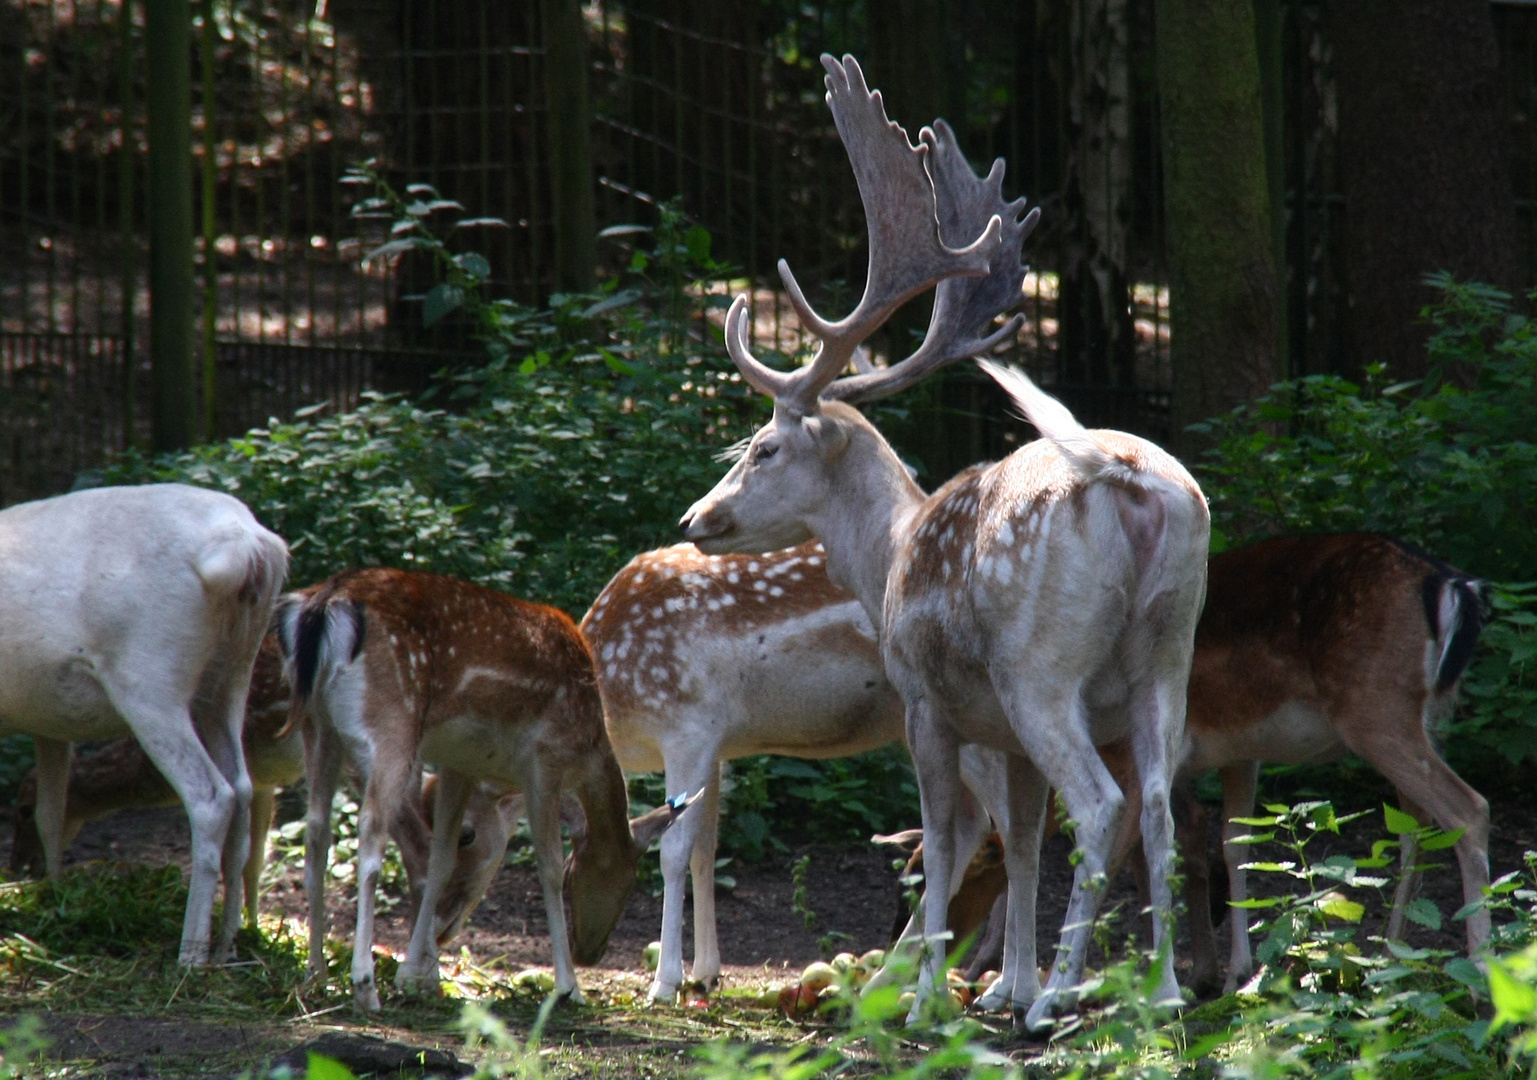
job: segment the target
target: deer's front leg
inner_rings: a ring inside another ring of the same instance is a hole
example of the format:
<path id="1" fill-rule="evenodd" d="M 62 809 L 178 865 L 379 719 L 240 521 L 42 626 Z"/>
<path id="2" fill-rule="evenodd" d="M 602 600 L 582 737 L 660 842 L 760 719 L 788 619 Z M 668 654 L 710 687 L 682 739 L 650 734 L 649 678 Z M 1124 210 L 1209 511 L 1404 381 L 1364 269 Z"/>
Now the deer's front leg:
<path id="1" fill-rule="evenodd" d="M 947 903 L 939 898 L 951 897 L 955 866 L 956 821 L 961 795 L 958 744 L 953 732 L 927 697 L 917 697 L 907 705 L 907 737 L 915 764 L 920 793 L 924 839 L 923 864 L 927 902 L 924 906 L 924 940 L 920 950 L 920 966 L 915 1000 L 907 1020 L 910 1024 L 920 1020 L 925 1003 L 942 979 L 942 968 L 947 948 Z"/>
<path id="2" fill-rule="evenodd" d="M 458 840 L 474 782 L 454 770 L 441 770 L 436 785 L 432 835 L 425 882 L 406 961 L 397 972 L 397 986 L 403 989 L 436 989 L 439 979 L 438 952 L 435 931 L 435 914 L 438 900 L 455 864 Z"/>
<path id="3" fill-rule="evenodd" d="M 661 949 L 657 969 L 648 993 L 648 1001 L 672 1002 L 685 979 L 682 951 L 685 881 L 707 818 L 718 814 L 718 798 L 712 803 L 707 793 L 706 804 L 681 816 L 660 839 L 660 862 L 664 886 Z M 667 762 L 666 783 L 668 792 L 708 790 L 712 781 L 718 794 L 720 766 L 712 746 L 682 748 L 666 747 L 663 754 Z M 696 948 L 696 976 L 700 957 L 697 950 L 700 919 L 700 894 L 696 877 L 695 904 Z"/>
<path id="4" fill-rule="evenodd" d="M 56 881 L 62 872 L 67 795 L 69 778 L 73 755 L 73 743 L 40 736 L 34 736 L 37 772 L 36 799 L 34 818 L 43 849 L 47 878 Z"/>
<path id="5" fill-rule="evenodd" d="M 715 908 L 715 861 L 717 849 L 720 806 L 720 771 L 718 765 L 704 790 L 703 805 L 694 812 L 700 823 L 691 861 L 695 942 L 691 978 L 711 989 L 718 983 L 721 969 Z"/>
<path id="6" fill-rule="evenodd" d="M 544 899 L 552 944 L 555 973 L 554 994 L 580 1004 L 585 1002 L 576 978 L 563 896 L 565 862 L 560 833 L 560 801 L 559 776 L 546 766 L 535 767 L 533 781 L 527 785 L 528 821 L 536 857 L 537 871 Z"/>

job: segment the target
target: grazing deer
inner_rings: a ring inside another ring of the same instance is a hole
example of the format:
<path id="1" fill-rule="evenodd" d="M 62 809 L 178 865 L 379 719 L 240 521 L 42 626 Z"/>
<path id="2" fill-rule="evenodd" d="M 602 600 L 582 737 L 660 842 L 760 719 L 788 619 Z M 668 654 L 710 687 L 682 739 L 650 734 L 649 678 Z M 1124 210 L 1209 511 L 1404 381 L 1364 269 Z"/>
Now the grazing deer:
<path id="1" fill-rule="evenodd" d="M 626 785 L 606 735 L 591 654 L 572 621 L 559 611 L 451 578 L 399 570 L 353 570 L 284 598 L 278 618 L 292 691 L 291 721 L 309 716 L 307 766 L 310 802 L 306 836 L 306 884 L 310 900 L 311 974 L 324 974 L 324 885 L 333 792 L 344 760 L 363 782 L 357 873 L 358 905 L 352 972 L 355 1001 L 370 1012 L 380 1007 L 372 957 L 374 900 L 386 828 L 400 816 L 419 761 L 437 765 L 438 777 L 425 888 L 408 953 L 396 981 L 403 987 L 438 985 L 437 907 L 452 869 L 465 807 L 476 781 L 524 793 L 554 950 L 556 993 L 581 1000 L 572 962 L 596 963 L 633 887 L 639 856 L 683 805 L 679 799 L 632 823 L 626 819 Z M 562 786 L 573 789 L 587 822 L 566 868 L 572 911 L 569 939 L 564 907 L 559 812 Z"/>
<path id="2" fill-rule="evenodd" d="M 282 674 L 282 657 L 274 634 L 264 640 L 254 667 L 247 702 L 243 746 L 252 784 L 250 852 L 243 871 L 246 921 L 255 926 L 268 835 L 273 818 L 277 788 L 290 785 L 304 775 L 303 741 L 297 729 L 278 734 L 287 725 L 288 693 Z M 134 739 L 121 739 L 76 759 L 70 772 L 62 842 L 66 848 L 85 825 L 126 809 L 174 806 L 179 802 L 175 791 Z M 522 795 L 501 796 L 479 787 L 471 799 L 459 842 L 454 870 L 439 902 L 440 945 L 451 939 L 483 897 L 522 811 Z M 425 878 L 430 816 L 437 779 L 429 774 L 423 784 L 420 815 L 410 814 L 413 803 L 407 802 L 401 819 L 392 829 L 410 880 L 413 905 L 419 899 Z M 41 873 L 45 862 L 35 822 L 36 772 L 28 772 L 18 791 L 10 866 L 11 872 Z"/>
<path id="3" fill-rule="evenodd" d="M 803 325 L 822 342 L 810 366 L 786 373 L 765 367 L 747 349 L 745 296 L 734 301 L 725 326 L 728 351 L 747 382 L 775 400 L 774 415 L 728 474 L 682 518 L 685 537 L 710 553 L 764 551 L 816 537 L 826 548 L 830 580 L 853 592 L 880 626 L 886 673 L 903 698 L 923 810 L 926 882 L 931 893 L 948 896 L 957 864 L 953 843 L 961 790 L 958 755 L 962 743 L 977 743 L 1007 753 L 1009 914 L 1005 971 L 982 998 L 983 1007 L 1028 1007 L 1025 1024 L 1037 1028 L 1067 1000 L 1078 979 L 1124 800 L 1094 746 L 1129 736 L 1143 791 L 1141 822 L 1155 912 L 1169 913 L 1173 849 L 1169 787 L 1181 734 L 1195 625 L 1204 591 L 1209 517 L 1199 486 L 1177 461 L 1147 441 L 1117 432 L 1089 431 L 1020 373 L 983 364 L 1044 436 L 996 465 L 968 468 L 927 499 L 874 427 L 845 402 L 892 394 L 946 361 L 985 352 L 1017 331 L 1018 318 L 986 338 L 977 337 L 1020 296 L 1020 247 L 1036 216 L 1001 198 L 1002 162 L 982 181 L 974 176 L 943 122 L 922 131 L 918 148 L 890 121 L 852 58 L 823 57 L 830 105 L 857 176 L 871 234 L 866 289 L 854 312 L 835 324 L 813 312 L 783 261 L 780 274 Z M 1058 788 L 1077 827 L 1080 860 L 1061 944 L 1044 993 L 1035 967 L 1034 910 L 1038 855 L 1049 785 Z M 838 379 L 859 345 L 906 299 L 937 284 L 933 316 L 924 342 L 913 355 L 889 368 Z M 1154 1000 L 1180 1001 L 1171 955 L 1165 949 Z M 938 975 L 941 950 L 932 950 L 912 1016 L 917 1016 Z M 944 933 L 945 904 L 929 904 L 924 927 L 931 942 Z M 1162 917 L 1155 922 L 1155 948 L 1168 933 Z"/>
<path id="4" fill-rule="evenodd" d="M 1232 821 L 1252 814 L 1259 763 L 1310 764 L 1355 752 L 1393 783 L 1403 810 L 1448 832 L 1462 831 L 1456 847 L 1466 904 L 1479 899 L 1488 883 L 1488 804 L 1447 766 L 1430 741 L 1431 729 L 1450 709 L 1484 621 L 1481 583 L 1400 541 L 1382 535 L 1357 533 L 1282 537 L 1211 557 L 1205 608 L 1197 628 L 1185 733 L 1177 782 L 1194 959 L 1194 983 L 1216 985 L 1216 946 L 1207 898 L 1204 814 L 1189 792 L 1189 783 L 1203 771 L 1219 769 L 1223 786 L 1225 857 L 1232 900 L 1247 898 L 1245 864 L 1253 849 L 1232 841 L 1249 830 Z M 1419 872 L 1412 837 L 1403 838 L 1402 875 L 1385 932 L 1391 940 L 1402 936 L 1406 905 L 1418 888 Z M 1253 974 L 1247 918 L 1234 908 L 1225 992 L 1231 992 Z M 970 913 L 987 907 L 997 892 L 991 878 L 970 875 L 950 908 Z M 1468 953 L 1476 957 L 1489 937 L 1489 914 L 1480 909 L 1467 918 Z M 1132 806 L 1139 797 L 1127 763 L 1115 772 Z M 1135 835 L 1123 828 L 1113 866 L 1135 847 Z"/>
<path id="5" fill-rule="evenodd" d="M 188 811 L 192 837 L 192 871 L 179 957 L 188 966 L 228 955 L 240 917 L 240 875 L 248 854 L 251 784 L 240 745 L 250 672 L 288 567 L 284 541 L 258 524 L 245 505 L 227 495 L 179 484 L 89 489 L 0 511 L 0 696 L 0 734 L 31 733 L 37 746 L 37 822 L 50 878 L 61 872 L 67 785 L 73 742 L 132 734 L 175 790 Z M 222 869 L 226 900 L 215 947 L 211 940 L 214 894 Z"/>
<path id="6" fill-rule="evenodd" d="M 706 555 L 686 544 L 638 555 L 610 581 L 581 623 L 595 656 L 610 740 L 621 765 L 628 771 L 666 770 L 666 790 L 701 792 L 702 807 L 665 833 L 660 846 L 664 889 L 661 954 L 648 999 L 672 1001 L 682 983 L 684 877 L 692 868 L 695 944 L 692 977 L 708 987 L 722 970 L 714 909 L 714 875 L 723 762 L 759 752 L 814 759 L 857 754 L 904 738 L 902 704 L 885 677 L 872 622 L 859 602 L 827 580 L 822 549 L 813 543 L 760 555 Z M 964 759 L 968 787 L 983 794 L 1001 787 L 998 767 L 972 748 Z M 967 800 L 959 845 L 969 853 L 990 827 L 980 805 Z"/>

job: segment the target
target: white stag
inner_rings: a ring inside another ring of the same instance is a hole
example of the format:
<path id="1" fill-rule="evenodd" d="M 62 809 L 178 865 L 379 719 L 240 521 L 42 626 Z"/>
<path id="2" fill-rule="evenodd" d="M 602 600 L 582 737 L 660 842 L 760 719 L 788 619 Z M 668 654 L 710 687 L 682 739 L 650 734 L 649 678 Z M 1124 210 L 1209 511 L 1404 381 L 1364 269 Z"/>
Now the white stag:
<path id="1" fill-rule="evenodd" d="M 241 872 L 247 857 L 252 786 L 240 746 L 244 709 L 252 667 L 287 569 L 287 546 L 230 496 L 180 484 L 90 490 L 10 507 L 0 517 L 0 703 L 0 734 L 30 733 L 36 742 L 38 765 L 37 821 L 49 876 L 61 872 L 66 794 L 73 742 L 132 734 L 173 787 L 188 811 L 192 837 L 192 873 L 179 956 L 181 964 L 201 965 L 210 959 L 214 893 L 223 869 L 225 903 L 213 956 L 226 957 L 239 924 Z"/>
<path id="2" fill-rule="evenodd" d="M 1210 561 L 1206 602 L 1196 634 L 1176 803 L 1187 813 L 1180 825 L 1194 965 L 1192 985 L 1215 988 L 1218 980 L 1216 940 L 1210 920 L 1204 816 L 1188 788 L 1194 777 L 1213 768 L 1221 771 L 1230 899 L 1247 898 L 1245 863 L 1253 857 L 1253 847 L 1231 841 L 1249 830 L 1231 820 L 1252 815 L 1259 763 L 1316 763 L 1353 751 L 1393 782 L 1404 811 L 1459 836 L 1456 845 L 1466 904 L 1479 900 L 1488 881 L 1488 803 L 1448 767 L 1429 739 L 1435 724 L 1454 704 L 1458 683 L 1473 652 L 1483 621 L 1480 583 L 1419 550 L 1383 535 L 1358 533 L 1283 537 L 1215 555 Z M 1384 936 L 1399 939 L 1420 875 L 1413 836 L 1402 843 L 1402 875 Z M 1253 974 L 1247 921 L 1241 909 L 1233 909 L 1226 993 Z M 984 911 L 1002 889 L 993 878 L 978 874 L 961 887 L 951 910 Z M 1489 936 L 1488 911 L 1476 909 L 1465 921 L 1469 954 L 1477 956 Z M 1128 797 L 1128 820 L 1139 798 L 1131 762 L 1106 759 Z M 1135 849 L 1137 836 L 1125 820 L 1112 867 Z M 991 924 L 974 968 L 1002 948 Z"/>
<path id="3" fill-rule="evenodd" d="M 375 894 L 387 828 L 400 817 L 420 761 L 438 766 L 438 779 L 426 883 L 406 960 L 397 972 L 399 986 L 437 988 L 437 941 L 459 915 L 439 916 L 439 904 L 453 868 L 467 802 L 477 781 L 524 793 L 554 951 L 556 994 L 582 1000 L 572 961 L 596 963 L 633 888 L 639 856 L 676 815 L 678 806 L 668 804 L 631 824 L 625 782 L 604 730 L 601 702 L 589 648 L 570 619 L 559 611 L 452 578 L 399 570 L 352 570 L 284 599 L 278 625 L 288 663 L 293 719 L 309 716 L 313 743 L 306 756 L 310 799 L 306 838 L 306 883 L 309 896 L 312 975 L 323 975 L 326 918 L 324 892 L 333 794 L 344 760 L 363 783 L 357 874 L 358 909 L 351 974 L 355 1000 L 365 1010 L 380 1008 L 372 955 Z M 582 805 L 586 821 L 565 871 L 572 908 L 569 936 L 564 903 L 559 792 L 569 785 Z"/>
<path id="4" fill-rule="evenodd" d="M 780 271 L 803 324 L 822 340 L 818 355 L 806 369 L 780 373 L 754 360 L 746 344 L 746 298 L 735 301 L 725 327 L 728 350 L 747 381 L 775 400 L 774 415 L 725 478 L 683 518 L 684 535 L 708 552 L 762 551 L 817 537 L 826 547 L 831 580 L 853 591 L 880 626 L 887 673 L 903 698 L 923 807 L 926 884 L 931 893 L 948 894 L 954 872 L 960 745 L 978 743 L 1009 754 L 1006 859 L 1010 879 L 1004 973 L 982 998 L 983 1007 L 1028 1007 L 1027 1026 L 1041 1026 L 1079 980 L 1109 854 L 1125 801 L 1094 746 L 1129 736 L 1142 784 L 1142 826 L 1155 912 L 1168 916 L 1173 850 L 1168 788 L 1182 729 L 1194 631 L 1204 589 L 1209 517 L 1200 489 L 1179 463 L 1151 443 L 1119 432 L 1088 431 L 1017 371 L 987 366 L 1044 436 L 996 465 L 969 468 L 926 499 L 880 434 L 844 401 L 872 399 L 911 384 L 947 359 L 984 352 L 1016 329 L 1014 322 L 984 340 L 971 337 L 1017 300 L 1017 291 L 974 307 L 990 290 L 952 276 L 977 272 L 1000 232 L 1023 236 L 1022 201 L 996 216 L 1001 161 L 986 181 L 975 179 L 944 124 L 923 131 L 916 149 L 886 115 L 853 59 L 824 58 L 830 104 L 857 176 L 871 234 L 866 292 L 851 316 L 833 324 L 812 311 L 783 261 Z M 1081 858 L 1058 955 L 1044 993 L 1035 972 L 1034 909 L 1039 847 L 1049 785 L 1058 788 L 1076 825 Z M 937 282 L 933 321 L 919 351 L 889 369 L 838 379 L 856 349 L 904 300 Z M 1163 949 L 1156 1000 L 1179 1001 L 1171 953 Z M 945 906 L 929 904 L 925 930 L 932 940 L 944 933 Z M 1166 918 L 1158 919 L 1155 948 L 1168 936 Z M 914 1017 L 933 987 L 923 979 Z M 977 225 L 978 203 L 995 221 Z"/>
<path id="5" fill-rule="evenodd" d="M 714 906 L 714 871 L 719 815 L 721 762 L 765 752 L 801 758 L 833 758 L 863 752 L 904 738 L 904 708 L 885 676 L 873 624 L 860 603 L 827 579 L 822 548 L 809 544 L 763 555 L 706 555 L 686 544 L 637 555 L 605 588 L 580 624 L 595 653 L 609 735 L 621 765 L 629 771 L 666 770 L 666 791 L 702 791 L 702 806 L 665 833 L 660 846 L 664 893 L 660 958 L 649 999 L 672 1001 L 684 979 L 682 955 L 684 879 L 692 868 L 695 944 L 692 978 L 708 986 L 720 976 L 721 965 Z M 986 803 L 999 800 L 1001 764 L 971 747 L 963 759 L 966 783 Z M 982 806 L 968 799 L 964 804 L 957 846 L 969 856 L 990 826 Z"/>

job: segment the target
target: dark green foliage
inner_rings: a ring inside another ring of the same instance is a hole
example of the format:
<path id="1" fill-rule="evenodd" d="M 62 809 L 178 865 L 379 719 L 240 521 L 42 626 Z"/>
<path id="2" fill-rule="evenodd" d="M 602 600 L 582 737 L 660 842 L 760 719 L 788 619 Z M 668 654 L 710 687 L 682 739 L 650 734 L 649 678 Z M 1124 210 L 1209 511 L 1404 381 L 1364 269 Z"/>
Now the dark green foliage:
<path id="1" fill-rule="evenodd" d="M 1510 311 L 1509 297 L 1485 286 L 1460 284 L 1441 274 L 1431 279 L 1443 298 L 1425 312 L 1435 331 L 1429 343 L 1430 376 L 1419 382 L 1384 385 L 1381 368 L 1373 368 L 1364 387 L 1336 376 L 1316 376 L 1276 385 L 1269 394 L 1199 428 L 1215 439 L 1199 474 L 1212 505 L 1214 551 L 1285 533 L 1369 530 L 1405 538 L 1466 571 L 1503 583 L 1493 591 L 1493 617 L 1464 683 L 1464 707 L 1446 733 L 1448 750 L 1463 766 L 1497 753 L 1515 764 L 1537 752 L 1537 594 L 1530 582 L 1537 574 L 1537 393 L 1537 324 Z"/>

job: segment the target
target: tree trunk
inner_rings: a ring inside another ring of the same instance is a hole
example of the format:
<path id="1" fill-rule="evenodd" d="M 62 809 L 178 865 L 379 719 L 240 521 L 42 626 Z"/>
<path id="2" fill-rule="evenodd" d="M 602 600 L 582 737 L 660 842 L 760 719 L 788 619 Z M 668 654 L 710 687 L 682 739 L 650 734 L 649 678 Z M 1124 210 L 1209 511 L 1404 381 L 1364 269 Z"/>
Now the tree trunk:
<path id="1" fill-rule="evenodd" d="M 1186 430 L 1188 425 L 1236 407 L 1265 390 L 1277 378 L 1278 291 L 1270 222 L 1259 75 L 1252 5 L 1221 0 L 1156 0 L 1157 61 L 1161 109 L 1166 242 L 1169 271 L 1173 374 L 1173 446 L 1186 459 L 1200 452 L 1204 441 Z"/>
<path id="2" fill-rule="evenodd" d="M 1070 6 L 1066 176 L 1063 190 L 1065 215 L 1060 303 L 1062 370 L 1067 382 L 1099 386 L 1129 386 L 1135 383 L 1135 339 L 1127 276 L 1128 235 L 1131 217 L 1131 158 L 1128 0 L 1076 0 Z"/>
<path id="3" fill-rule="evenodd" d="M 191 10 L 189 0 L 146 0 L 146 45 L 149 158 L 148 164 L 151 399 L 152 443 L 156 452 L 184 449 L 195 441 L 198 423 L 193 357 L 193 248 L 191 122 Z"/>
<path id="4" fill-rule="evenodd" d="M 554 216 L 556 281 L 560 290 L 585 291 L 593 286 L 596 255 L 596 224 L 591 157 L 591 113 L 589 108 L 587 38 L 579 0 L 541 0 L 541 18 L 545 48 L 544 65 L 550 152 L 551 187 Z"/>
<path id="5" fill-rule="evenodd" d="M 1349 300 L 1345 332 L 1350 366 L 1357 371 L 1382 361 L 1398 379 L 1425 375 L 1427 327 L 1418 320 L 1419 311 L 1435 295 L 1421 281 L 1427 272 L 1443 270 L 1515 291 L 1521 280 L 1513 189 L 1501 148 L 1502 129 L 1496 43 L 1488 0 L 1333 0 L 1326 9 L 1339 97 L 1338 157 L 1345 204 L 1345 247 Z"/>

